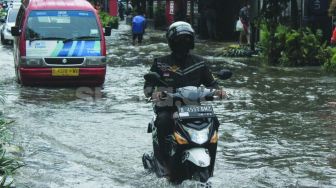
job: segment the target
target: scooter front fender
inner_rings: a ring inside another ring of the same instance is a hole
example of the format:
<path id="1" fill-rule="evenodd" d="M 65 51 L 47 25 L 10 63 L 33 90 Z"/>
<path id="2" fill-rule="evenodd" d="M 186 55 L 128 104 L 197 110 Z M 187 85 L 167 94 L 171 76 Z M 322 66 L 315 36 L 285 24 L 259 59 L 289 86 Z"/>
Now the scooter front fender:
<path id="1" fill-rule="evenodd" d="M 210 156 L 208 150 L 205 148 L 193 148 L 185 151 L 182 159 L 182 163 L 186 162 L 184 161 L 189 161 L 196 165 L 197 166 L 202 167 L 206 167 L 210 166 Z"/>

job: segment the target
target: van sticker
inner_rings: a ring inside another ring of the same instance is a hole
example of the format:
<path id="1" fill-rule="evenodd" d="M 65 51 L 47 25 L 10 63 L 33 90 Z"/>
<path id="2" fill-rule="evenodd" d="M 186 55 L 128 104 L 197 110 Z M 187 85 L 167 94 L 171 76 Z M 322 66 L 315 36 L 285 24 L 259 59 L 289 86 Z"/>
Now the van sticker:
<path id="1" fill-rule="evenodd" d="M 67 16 L 67 11 L 58 11 L 58 15 L 61 16 Z"/>
<path id="2" fill-rule="evenodd" d="M 32 11 L 29 16 L 31 17 L 44 16 L 60 16 L 58 17 L 67 16 L 71 16 L 88 17 L 93 17 L 94 15 L 94 13 L 90 11 L 42 11 L 38 10 L 40 11 Z"/>
<path id="3" fill-rule="evenodd" d="M 98 29 L 90 29 L 90 35 L 94 35 L 98 34 Z"/>
<path id="4" fill-rule="evenodd" d="M 76 41 L 68 42 L 64 44 L 63 41 L 53 41 L 47 40 L 49 41 L 26 41 L 26 56 L 29 57 L 41 57 L 42 54 L 45 57 L 67 57 L 88 56 L 101 56 L 101 45 L 100 41 Z"/>

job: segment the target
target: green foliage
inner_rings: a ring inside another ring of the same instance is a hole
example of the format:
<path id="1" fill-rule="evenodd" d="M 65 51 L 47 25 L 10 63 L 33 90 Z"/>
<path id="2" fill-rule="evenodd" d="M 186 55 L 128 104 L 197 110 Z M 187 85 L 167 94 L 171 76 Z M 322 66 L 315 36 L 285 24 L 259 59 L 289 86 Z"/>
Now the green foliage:
<path id="1" fill-rule="evenodd" d="M 268 43 L 269 43 L 267 50 L 264 53 L 269 64 L 276 64 L 278 60 L 279 55 L 279 51 L 277 51 L 277 42 L 275 34 L 276 34 L 277 29 L 278 25 L 282 22 L 284 17 L 282 13 L 285 11 L 288 5 L 289 0 L 264 0 L 263 3 L 257 22 L 258 25 L 264 24 L 264 26 L 269 33 L 268 39 L 269 39 Z"/>
<path id="2" fill-rule="evenodd" d="M 13 158 L 5 156 L 6 153 L 3 147 L 3 144 L 7 141 L 6 136 L 8 133 L 7 125 L 11 122 L 8 122 L 2 119 L 0 119 L 0 164 L 0 176 L 2 176 L 0 183 L 0 187 L 11 187 L 9 186 L 13 183 L 11 182 L 9 183 L 5 180 L 7 180 L 9 176 L 13 175 L 17 169 L 23 166 L 19 161 Z"/>
<path id="3" fill-rule="evenodd" d="M 7 14 L 5 10 L 1 9 L 3 10 L 0 10 L 0 18 L 3 18 L 4 19 L 6 15 Z"/>
<path id="4" fill-rule="evenodd" d="M 119 23 L 119 18 L 115 16 L 111 16 L 107 13 L 103 11 L 100 11 L 99 14 L 101 22 L 104 28 L 105 27 L 110 27 L 114 29 L 118 29 Z"/>
<path id="5" fill-rule="evenodd" d="M 326 47 L 326 44 L 322 44 L 322 34 L 319 30 L 315 35 L 310 29 L 306 28 L 304 29 L 296 30 L 292 30 L 288 32 L 286 37 L 285 46 L 280 59 L 280 63 L 286 65 L 293 66 L 316 65 L 320 65 L 327 61 L 329 58 L 328 52 L 325 51 Z"/>
<path id="6" fill-rule="evenodd" d="M 281 52 L 284 50 L 285 46 L 286 36 L 289 31 L 289 29 L 283 25 L 279 25 L 276 29 L 273 37 L 273 41 L 271 41 L 271 34 L 268 28 L 264 23 L 260 27 L 261 31 L 260 36 L 260 43 L 261 53 L 264 58 L 268 63 L 276 64 L 279 62 L 272 62 L 269 58 L 271 53 L 272 55 L 271 57 L 277 60 L 281 58 Z"/>
<path id="7" fill-rule="evenodd" d="M 13 175 L 17 169 L 23 166 L 19 161 L 15 159 L 7 156 L 6 155 L 5 149 L 3 147 L 6 142 L 8 142 L 8 137 L 9 131 L 7 128 L 8 124 L 12 123 L 7 121 L 3 120 L 0 113 L 0 176 L 2 177 L 0 181 L 0 187 L 10 187 L 13 182 L 7 182 L 8 177 Z M 1 99 L 0 103 L 4 104 L 4 99 L 1 95 L 0 98 Z"/>
<path id="8" fill-rule="evenodd" d="M 327 72 L 331 72 L 336 73 L 336 49 L 334 46 L 333 48 L 331 47 L 330 46 L 329 50 L 332 55 L 332 56 L 330 60 L 325 62 L 323 66 L 323 69 L 327 71 Z"/>
<path id="9" fill-rule="evenodd" d="M 13 182 L 7 183 L 6 180 L 7 180 L 9 176 L 13 175 L 14 172 L 19 168 L 23 166 L 23 165 L 18 162 L 17 160 L 13 159 L 10 158 L 5 156 L 6 153 L 3 148 L 0 148 L 0 174 L 2 177 L 0 184 L 0 187 L 10 187 Z"/>
<path id="10" fill-rule="evenodd" d="M 317 65 L 321 65 L 326 62 L 329 61 L 332 55 L 331 51 L 327 48 L 327 44 L 322 42 L 322 33 L 319 29 L 315 34 L 311 29 L 307 28 L 303 28 L 298 30 L 294 30 L 280 24 L 276 29 L 274 36 L 274 43 L 271 43 L 270 37 L 271 35 L 266 26 L 262 26 L 261 39 L 262 54 L 268 62 L 269 55 L 270 53 L 269 49 L 273 48 L 272 57 L 277 61 L 272 61 L 272 64 L 280 64 L 286 66 L 298 66 Z"/>
<path id="11" fill-rule="evenodd" d="M 250 47 L 248 46 L 230 45 L 232 46 L 227 47 L 224 49 L 222 54 L 220 55 L 227 57 L 252 57 L 250 56 L 254 53 L 250 50 Z"/>

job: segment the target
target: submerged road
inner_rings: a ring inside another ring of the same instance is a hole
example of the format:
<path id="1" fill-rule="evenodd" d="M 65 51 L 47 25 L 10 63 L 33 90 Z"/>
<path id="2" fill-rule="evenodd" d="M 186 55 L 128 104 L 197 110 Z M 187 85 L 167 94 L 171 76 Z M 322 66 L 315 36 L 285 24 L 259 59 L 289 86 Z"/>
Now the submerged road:
<path id="1" fill-rule="evenodd" d="M 122 24 L 119 30 L 113 30 L 112 36 L 108 37 L 109 49 L 108 67 L 106 81 L 103 87 L 91 88 L 64 88 L 22 87 L 16 83 L 12 55 L 12 46 L 0 46 L 0 93 L 4 93 L 6 100 L 3 109 L 6 118 L 15 120 L 11 128 L 13 132 L 13 143 L 23 149 L 18 155 L 25 164 L 16 174 L 15 181 L 16 187 L 32 187 L 36 188 L 59 187 L 174 187 L 164 179 L 159 179 L 153 174 L 146 172 L 142 167 L 141 157 L 144 152 L 151 150 L 151 135 L 146 133 L 148 123 L 152 117 L 151 104 L 147 103 L 142 93 L 143 75 L 147 72 L 154 57 L 169 53 L 168 47 L 163 39 L 164 33 L 152 31 L 146 33 L 143 46 L 131 46 L 131 38 L 128 26 Z M 212 57 L 214 48 L 220 47 L 220 43 L 199 41 L 196 46 L 195 51 L 212 61 L 211 67 L 214 71 L 229 67 L 234 73 L 232 79 L 220 83 L 232 94 L 228 100 L 213 103 L 221 123 L 219 143 L 214 176 L 211 180 L 215 187 L 336 187 L 336 105 L 336 77 L 324 73 L 317 68 L 269 68 L 259 67 L 254 63 L 243 63 Z M 195 187 L 195 182 L 187 181 L 179 187 Z"/>

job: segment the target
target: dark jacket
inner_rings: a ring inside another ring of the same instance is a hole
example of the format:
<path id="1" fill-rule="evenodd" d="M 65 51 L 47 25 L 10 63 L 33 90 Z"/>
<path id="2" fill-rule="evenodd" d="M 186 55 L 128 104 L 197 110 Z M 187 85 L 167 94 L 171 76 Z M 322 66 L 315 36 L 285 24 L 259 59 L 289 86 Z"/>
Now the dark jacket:
<path id="1" fill-rule="evenodd" d="M 218 88 L 218 84 L 214 79 L 207 65 L 206 64 L 206 60 L 200 56 L 189 54 L 186 59 L 182 65 L 177 63 L 177 59 L 174 55 L 169 55 L 158 58 L 155 59 L 153 64 L 150 70 L 152 72 L 156 72 L 160 75 L 162 80 L 168 84 L 168 89 L 173 89 L 181 87 L 190 86 L 199 86 L 203 85 L 207 87 Z M 144 89 L 146 97 L 150 96 L 154 90 L 154 87 L 167 87 L 163 85 L 153 85 L 150 83 L 145 82 Z"/>

